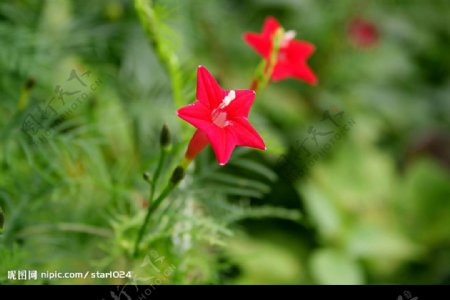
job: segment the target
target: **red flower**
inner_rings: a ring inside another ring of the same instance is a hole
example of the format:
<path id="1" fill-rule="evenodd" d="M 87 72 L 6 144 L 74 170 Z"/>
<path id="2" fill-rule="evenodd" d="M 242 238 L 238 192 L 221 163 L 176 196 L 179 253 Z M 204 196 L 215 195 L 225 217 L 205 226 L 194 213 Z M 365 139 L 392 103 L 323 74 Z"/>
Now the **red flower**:
<path id="1" fill-rule="evenodd" d="M 277 61 L 274 68 L 271 78 L 274 81 L 282 80 L 288 77 L 293 77 L 300 80 L 303 80 L 311 84 L 317 83 L 317 79 L 315 75 L 309 67 L 306 62 L 309 57 L 315 50 L 314 45 L 305 41 L 294 40 L 295 35 L 295 31 L 287 31 L 284 34 L 278 53 Z M 278 21 L 272 17 L 267 17 L 264 23 L 263 29 L 261 34 L 253 33 L 246 33 L 244 36 L 244 40 L 260 54 L 264 59 L 269 60 L 273 47 L 274 35 L 281 27 Z"/>
<path id="2" fill-rule="evenodd" d="M 361 47 L 366 48 L 370 47 L 377 43 L 379 39 L 379 33 L 377 28 L 375 24 L 362 18 L 359 17 L 354 19 L 349 23 L 348 28 L 348 33 L 350 40 L 354 42 L 357 46 Z"/>
<path id="3" fill-rule="evenodd" d="M 223 165 L 227 163 L 235 146 L 246 146 L 266 150 L 264 142 L 256 131 L 250 124 L 248 120 L 248 115 L 256 93 L 252 90 L 223 90 L 204 66 L 199 66 L 197 74 L 197 89 L 196 96 L 197 100 L 193 103 L 178 110 L 177 113 L 179 117 L 196 127 L 197 129 L 189 144 L 185 157 L 190 161 L 210 142 L 219 164 Z"/>

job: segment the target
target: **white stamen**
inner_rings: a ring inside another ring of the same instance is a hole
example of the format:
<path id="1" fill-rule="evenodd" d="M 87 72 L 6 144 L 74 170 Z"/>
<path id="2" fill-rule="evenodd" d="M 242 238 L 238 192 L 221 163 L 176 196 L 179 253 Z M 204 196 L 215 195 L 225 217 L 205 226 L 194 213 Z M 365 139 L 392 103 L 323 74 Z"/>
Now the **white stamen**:
<path id="1" fill-rule="evenodd" d="M 227 106 L 236 98 L 236 94 L 234 90 L 230 90 L 230 91 L 227 96 L 225 96 L 221 104 L 220 103 L 220 108 L 223 108 Z"/>
<path id="2" fill-rule="evenodd" d="M 296 31 L 294 30 L 287 30 L 289 31 L 285 32 L 284 37 L 285 39 L 289 39 L 290 40 L 294 39 L 296 35 Z"/>
<path id="3" fill-rule="evenodd" d="M 284 33 L 283 38 L 281 43 L 281 47 L 287 46 L 288 43 L 295 38 L 296 34 L 296 31 L 292 30 L 289 30 Z"/>

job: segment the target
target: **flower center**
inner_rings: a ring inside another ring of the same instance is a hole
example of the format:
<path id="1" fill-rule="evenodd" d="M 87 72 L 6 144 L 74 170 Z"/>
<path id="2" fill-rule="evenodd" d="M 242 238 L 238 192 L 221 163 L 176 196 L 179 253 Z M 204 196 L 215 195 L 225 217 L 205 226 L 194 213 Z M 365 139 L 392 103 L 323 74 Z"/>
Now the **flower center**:
<path id="1" fill-rule="evenodd" d="M 227 121 L 227 112 L 223 111 L 223 109 L 229 105 L 236 98 L 236 94 L 234 90 L 230 90 L 228 94 L 224 97 L 221 103 L 218 108 L 213 111 L 211 115 L 212 121 L 215 125 L 221 128 L 223 128 L 228 125 L 229 125 L 229 121 Z"/>
<path id="2" fill-rule="evenodd" d="M 283 36 L 278 53 L 278 60 L 282 62 L 286 62 L 287 58 L 287 48 L 289 45 L 290 41 L 294 39 L 296 35 L 296 32 L 293 30 L 288 30 L 290 31 L 286 31 Z"/>
<path id="3" fill-rule="evenodd" d="M 212 121 L 215 125 L 221 128 L 223 128 L 229 124 L 229 121 L 227 121 L 227 114 L 226 112 L 221 110 L 222 109 L 215 109 L 211 115 Z"/>

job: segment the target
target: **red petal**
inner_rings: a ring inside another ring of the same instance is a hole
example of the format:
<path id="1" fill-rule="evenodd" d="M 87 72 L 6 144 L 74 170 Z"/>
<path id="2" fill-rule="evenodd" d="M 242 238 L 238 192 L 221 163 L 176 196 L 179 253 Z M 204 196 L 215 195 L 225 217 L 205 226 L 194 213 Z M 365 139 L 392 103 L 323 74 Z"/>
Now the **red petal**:
<path id="1" fill-rule="evenodd" d="M 194 102 L 194 103 L 181 108 L 177 111 L 177 115 L 184 120 L 188 122 L 194 126 L 198 128 L 203 128 L 211 124 L 211 114 L 209 108 L 203 103 L 199 101 Z"/>
<path id="2" fill-rule="evenodd" d="M 261 35 L 254 33 L 247 33 L 245 34 L 244 35 L 244 40 L 253 48 L 263 57 L 267 57 L 270 55 L 271 47 L 271 43 L 270 39 L 266 38 Z"/>
<path id="3" fill-rule="evenodd" d="M 244 40 L 258 52 L 261 56 L 266 58 L 269 57 L 272 48 L 273 42 L 272 43 L 273 34 L 281 27 L 278 21 L 273 17 L 267 17 L 264 22 L 263 28 L 261 34 L 253 33 L 248 33 L 244 34 Z"/>
<path id="4" fill-rule="evenodd" d="M 232 122 L 227 128 L 231 131 L 235 137 L 237 145 L 250 147 L 257 148 L 263 150 L 267 150 L 264 142 L 260 136 L 254 128 L 250 124 L 246 118 L 239 118 L 241 119 L 233 120 Z"/>
<path id="5" fill-rule="evenodd" d="M 314 45 L 303 41 L 294 40 L 289 43 L 288 47 L 282 50 L 285 57 L 283 60 L 279 59 L 275 67 L 271 77 L 272 81 L 277 81 L 285 79 L 289 77 L 293 77 L 311 84 L 317 84 L 317 77 L 309 67 L 307 64 L 307 59 L 315 50 Z"/>
<path id="6" fill-rule="evenodd" d="M 265 19 L 263 27 L 263 31 L 262 34 L 266 37 L 271 38 L 273 33 L 279 28 L 281 27 L 281 26 L 277 20 L 274 17 L 270 16 Z"/>
<path id="7" fill-rule="evenodd" d="M 188 146 L 188 148 L 186 152 L 185 157 L 189 159 L 189 160 L 193 160 L 205 147 L 209 142 L 207 136 L 204 131 L 197 129 L 197 130 L 192 137 Z"/>
<path id="8" fill-rule="evenodd" d="M 306 63 L 289 64 L 285 63 L 278 63 L 275 68 L 271 78 L 274 81 L 279 81 L 285 79 L 289 77 L 293 77 L 311 84 L 316 84 L 318 81 L 316 76 L 308 66 Z"/>
<path id="9" fill-rule="evenodd" d="M 289 44 L 286 50 L 289 57 L 295 57 L 299 58 L 304 59 L 308 58 L 315 50 L 315 46 L 312 44 L 305 41 L 296 40 L 292 40 Z"/>
<path id="10" fill-rule="evenodd" d="M 208 108 L 212 110 L 218 106 L 222 100 L 224 96 L 224 92 L 223 91 L 217 82 L 214 78 L 205 67 L 199 65 L 197 73 L 197 91 L 196 96 L 199 101 L 208 106 Z"/>
<path id="11" fill-rule="evenodd" d="M 316 76 L 310 68 L 309 68 L 306 64 L 302 66 L 295 69 L 294 72 L 293 76 L 298 79 L 306 81 L 308 83 L 313 84 L 317 84 L 318 80 Z"/>
<path id="12" fill-rule="evenodd" d="M 207 131 L 205 131 L 206 135 L 207 135 L 217 159 L 218 162 L 221 166 L 227 163 L 236 145 L 236 141 L 234 135 L 229 133 L 228 126 L 224 128 L 220 128 L 216 126 L 210 126 Z"/>
<path id="13" fill-rule="evenodd" d="M 236 98 L 224 109 L 228 114 L 228 119 L 238 118 L 243 117 L 247 117 L 251 108 L 255 97 L 255 91 L 251 90 L 235 90 Z M 230 92 L 229 91 L 225 91 L 226 95 Z"/>
<path id="14" fill-rule="evenodd" d="M 284 79 L 293 75 L 292 67 L 291 65 L 286 63 L 278 62 L 275 67 L 272 73 L 271 79 L 274 81 L 279 81 Z"/>

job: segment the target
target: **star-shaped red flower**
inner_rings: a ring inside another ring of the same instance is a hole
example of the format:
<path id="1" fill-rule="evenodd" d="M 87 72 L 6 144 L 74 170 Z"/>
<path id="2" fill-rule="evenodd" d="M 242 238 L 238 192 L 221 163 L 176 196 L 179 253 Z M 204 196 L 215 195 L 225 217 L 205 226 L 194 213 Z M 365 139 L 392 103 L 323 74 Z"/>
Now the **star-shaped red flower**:
<path id="1" fill-rule="evenodd" d="M 305 81 L 311 84 L 317 83 L 317 78 L 307 64 L 307 60 L 315 50 L 315 46 L 312 44 L 305 41 L 295 40 L 295 31 L 288 31 L 284 33 L 279 49 L 277 60 L 271 76 L 272 81 L 278 81 L 290 77 Z M 264 59 L 269 60 L 274 46 L 274 35 L 281 27 L 278 21 L 273 17 L 267 17 L 264 23 L 263 29 L 261 34 L 255 33 L 248 33 L 244 34 L 244 40 L 260 54 Z"/>
<path id="2" fill-rule="evenodd" d="M 374 23 L 361 17 L 357 17 L 350 22 L 348 26 L 348 33 L 350 40 L 360 47 L 364 48 L 368 48 L 374 45 L 378 42 L 379 38 L 379 33 L 378 29 Z"/>
<path id="3" fill-rule="evenodd" d="M 199 66 L 197 73 L 197 87 L 196 96 L 197 100 L 193 103 L 178 110 L 177 113 L 179 117 L 188 122 L 198 129 L 191 140 L 186 153 L 186 158 L 191 161 L 209 142 L 214 151 L 219 164 L 223 165 L 227 163 L 235 146 L 246 146 L 265 150 L 266 148 L 262 139 L 256 131 L 250 124 L 248 120 L 248 115 L 256 93 L 252 90 L 223 90 L 204 66 Z"/>

